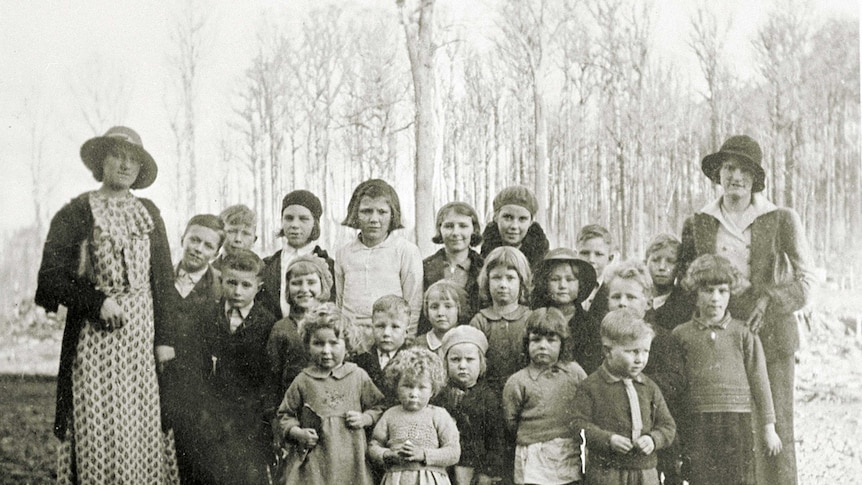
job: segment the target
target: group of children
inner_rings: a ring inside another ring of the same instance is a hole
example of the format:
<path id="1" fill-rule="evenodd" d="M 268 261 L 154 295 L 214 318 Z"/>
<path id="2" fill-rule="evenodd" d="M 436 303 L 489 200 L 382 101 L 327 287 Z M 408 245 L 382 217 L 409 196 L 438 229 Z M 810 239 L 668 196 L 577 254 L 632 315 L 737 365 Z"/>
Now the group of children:
<path id="1" fill-rule="evenodd" d="M 548 241 L 535 219 L 538 203 L 528 188 L 516 186 L 502 190 L 494 200 L 494 219 L 482 234 L 475 209 L 459 201 L 445 205 L 437 214 L 435 241 L 444 248 L 422 261 L 417 246 L 390 233 L 402 227 L 398 197 L 391 185 L 376 179 L 360 183 L 351 199 L 344 224 L 360 230 L 356 239 L 336 252 L 334 261 L 315 242 L 320 233 L 321 202 L 309 191 L 293 191 L 284 198 L 282 212 L 283 249 L 263 261 L 249 249 L 255 240 L 254 214 L 242 205 L 229 208 L 220 216 L 193 216 L 182 238 L 183 256 L 176 273 L 178 319 L 169 339 L 175 358 L 163 365 L 163 403 L 174 430 L 182 476 L 187 483 L 287 483 L 482 484 L 499 483 L 586 484 L 671 483 L 711 484 L 752 483 L 753 439 L 761 440 L 769 454 L 780 452 L 762 349 L 758 337 L 727 313 L 729 300 L 746 281 L 722 256 L 702 256 L 679 276 L 674 265 L 679 242 L 671 235 L 656 236 L 644 259 L 614 262 L 610 233 L 598 224 L 583 227 L 574 248 L 548 249 Z M 271 461 L 273 447 L 280 450 L 278 462 Z"/>

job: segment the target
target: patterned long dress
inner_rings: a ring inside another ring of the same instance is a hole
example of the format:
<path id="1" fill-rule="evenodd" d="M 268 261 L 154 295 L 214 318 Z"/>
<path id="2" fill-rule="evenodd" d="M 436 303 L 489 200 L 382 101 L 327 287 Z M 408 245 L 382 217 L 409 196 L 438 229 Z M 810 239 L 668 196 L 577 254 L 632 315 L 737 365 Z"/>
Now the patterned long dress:
<path id="1" fill-rule="evenodd" d="M 150 281 L 150 252 L 149 235 L 155 224 L 141 202 L 133 196 L 107 197 L 93 191 L 89 197 L 94 223 L 89 253 L 97 285 L 105 294 L 114 298 L 122 308 L 126 319 L 124 327 L 113 330 L 101 330 L 91 323 L 84 323 L 77 345 L 77 354 L 72 369 L 73 409 L 73 432 L 60 445 L 58 483 L 72 483 L 76 475 L 79 483 L 93 484 L 102 483 L 145 484 L 178 483 L 175 451 L 172 437 L 162 432 L 158 386 L 154 353 L 154 325 L 153 298 Z"/>

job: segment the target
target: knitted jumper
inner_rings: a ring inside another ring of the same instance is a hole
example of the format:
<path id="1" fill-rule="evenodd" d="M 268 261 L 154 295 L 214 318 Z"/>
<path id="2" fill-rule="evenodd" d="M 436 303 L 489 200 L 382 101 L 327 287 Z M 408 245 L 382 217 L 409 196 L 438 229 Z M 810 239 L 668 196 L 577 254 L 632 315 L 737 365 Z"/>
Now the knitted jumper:
<path id="1" fill-rule="evenodd" d="M 688 401 L 692 412 L 701 413 L 726 412 L 733 413 L 749 413 L 756 409 L 763 423 L 775 423 L 775 415 L 763 350 L 759 339 L 743 322 L 732 319 L 728 313 L 717 324 L 708 324 L 696 318 L 674 329 L 673 334 L 680 342 L 688 385 Z"/>

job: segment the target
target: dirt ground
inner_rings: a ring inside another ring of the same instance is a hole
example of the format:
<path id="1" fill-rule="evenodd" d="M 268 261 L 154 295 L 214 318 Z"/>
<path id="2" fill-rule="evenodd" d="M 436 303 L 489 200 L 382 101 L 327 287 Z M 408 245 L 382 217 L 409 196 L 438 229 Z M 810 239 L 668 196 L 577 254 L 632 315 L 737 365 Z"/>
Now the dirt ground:
<path id="1" fill-rule="evenodd" d="M 805 341 L 799 355 L 797 374 L 797 403 L 796 430 L 800 484 L 831 483 L 862 483 L 862 452 L 859 447 L 862 424 L 862 342 L 855 333 L 855 320 L 832 314 L 815 313 L 805 334 Z M 6 339 L 0 347 L 0 438 L 0 484 L 32 484 L 53 483 L 54 479 L 56 441 L 51 433 L 55 378 L 31 375 L 55 371 L 60 342 Z"/>

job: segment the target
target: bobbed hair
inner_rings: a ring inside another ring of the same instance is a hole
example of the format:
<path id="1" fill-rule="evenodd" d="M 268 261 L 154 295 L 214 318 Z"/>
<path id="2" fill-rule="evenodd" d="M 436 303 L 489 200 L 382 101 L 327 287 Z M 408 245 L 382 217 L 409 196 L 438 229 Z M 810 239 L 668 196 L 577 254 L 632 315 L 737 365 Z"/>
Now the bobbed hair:
<path id="1" fill-rule="evenodd" d="M 91 165 L 91 172 L 94 178 L 98 182 L 103 182 L 104 178 L 104 161 L 110 155 L 120 158 L 127 157 L 132 160 L 136 160 L 140 162 L 139 153 L 135 146 L 127 142 L 118 140 L 112 143 L 103 143 L 97 146 L 93 150 L 93 158 L 100 161 Z M 143 175 L 143 170 L 141 170 L 133 185 L 138 184 Z"/>
<path id="2" fill-rule="evenodd" d="M 502 267 L 516 271 L 520 280 L 520 287 L 518 300 L 520 304 L 525 304 L 529 301 L 532 285 L 532 273 L 528 262 L 522 251 L 510 246 L 502 246 L 495 249 L 489 253 L 481 270 L 478 279 L 480 297 L 484 303 L 488 304 L 492 303 L 489 286 L 489 275 L 490 271 L 498 267 Z"/>
<path id="3" fill-rule="evenodd" d="M 397 389 L 401 380 L 405 379 L 409 382 L 415 382 L 419 379 L 428 378 L 432 386 L 432 396 L 437 394 L 445 385 L 447 378 L 445 368 L 441 359 L 437 354 L 427 349 L 419 347 L 411 347 L 399 351 L 388 364 L 384 371 L 384 376 L 391 389 Z"/>
<path id="4" fill-rule="evenodd" d="M 625 345 L 640 339 L 648 337 L 652 338 L 656 335 L 652 327 L 639 317 L 637 313 L 628 308 L 621 308 L 609 312 L 603 319 L 601 323 L 600 331 L 603 347 L 611 347 L 615 345 Z"/>
<path id="5" fill-rule="evenodd" d="M 447 279 L 441 279 L 429 286 L 425 292 L 423 298 L 423 309 L 427 317 L 429 311 L 428 309 L 429 297 L 434 294 L 438 294 L 446 298 L 453 300 L 456 304 L 458 309 L 459 319 L 467 307 L 467 295 L 463 288 L 452 281 Z"/>
<path id="6" fill-rule="evenodd" d="M 558 336 L 561 342 L 560 351 L 560 359 L 565 353 L 565 343 L 570 336 L 568 321 L 561 311 L 556 308 L 551 307 L 549 308 L 540 308 L 533 310 L 526 320 L 526 329 L 523 339 L 523 349 L 524 355 L 529 355 L 529 349 L 530 335 L 545 336 Z"/>
<path id="7" fill-rule="evenodd" d="M 469 245 L 473 247 L 482 243 L 482 235 L 478 215 L 474 208 L 465 202 L 456 201 L 450 202 L 441 207 L 437 213 L 435 225 L 436 231 L 432 239 L 435 244 L 444 244 L 441 232 L 441 228 L 444 218 L 451 212 L 461 216 L 470 217 L 473 227 L 473 231 L 470 237 L 470 241 Z"/>
<path id="8" fill-rule="evenodd" d="M 728 259 L 722 256 L 711 254 L 704 254 L 693 261 L 689 267 L 681 283 L 684 289 L 688 291 L 698 291 L 709 286 L 725 284 L 729 286 L 732 296 L 737 296 L 749 287 L 750 283 Z"/>
<path id="9" fill-rule="evenodd" d="M 312 274 L 317 274 L 319 278 L 321 286 L 321 291 L 317 298 L 321 302 L 327 301 L 331 298 L 330 291 L 333 281 L 333 277 L 325 260 L 313 254 L 308 254 L 297 258 L 288 265 L 285 275 L 288 285 L 291 278 L 297 276 L 302 276 Z M 288 288 L 288 303 L 292 304 Z"/>
<path id="10" fill-rule="evenodd" d="M 386 182 L 380 179 L 371 179 L 361 182 L 355 189 L 348 204 L 347 215 L 342 225 L 356 229 L 360 229 L 359 220 L 359 206 L 363 197 L 376 198 L 385 198 L 392 212 L 388 232 L 403 228 L 401 217 L 400 201 L 396 191 L 393 187 Z"/>

